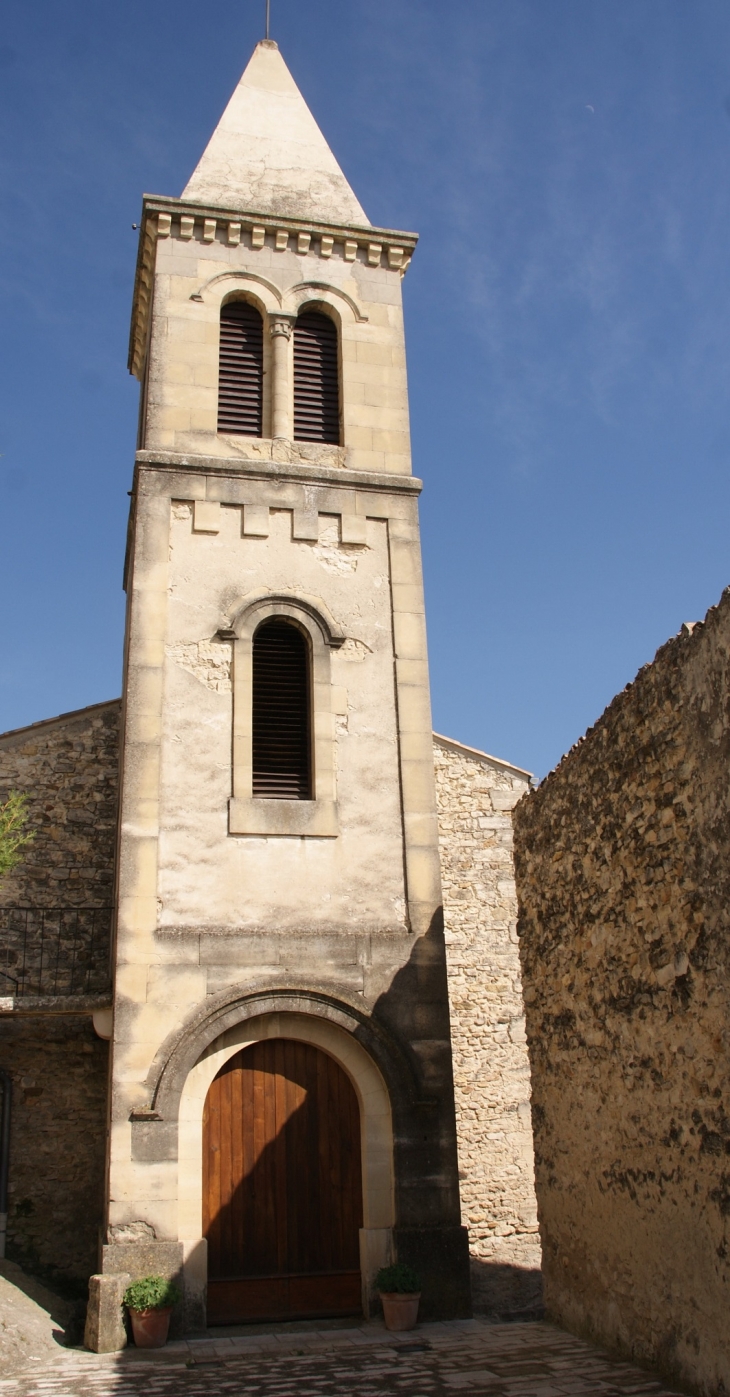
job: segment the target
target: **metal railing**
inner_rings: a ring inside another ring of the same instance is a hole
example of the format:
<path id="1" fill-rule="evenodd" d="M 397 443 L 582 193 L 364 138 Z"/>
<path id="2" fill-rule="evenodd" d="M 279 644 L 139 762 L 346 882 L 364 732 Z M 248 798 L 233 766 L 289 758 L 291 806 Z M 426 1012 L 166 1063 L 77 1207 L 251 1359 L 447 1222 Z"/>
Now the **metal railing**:
<path id="1" fill-rule="evenodd" d="M 28 997 L 93 995 L 105 993 L 110 987 L 111 908 L 61 907 L 42 908 L 22 907 L 0 907 L 0 996 Z"/>

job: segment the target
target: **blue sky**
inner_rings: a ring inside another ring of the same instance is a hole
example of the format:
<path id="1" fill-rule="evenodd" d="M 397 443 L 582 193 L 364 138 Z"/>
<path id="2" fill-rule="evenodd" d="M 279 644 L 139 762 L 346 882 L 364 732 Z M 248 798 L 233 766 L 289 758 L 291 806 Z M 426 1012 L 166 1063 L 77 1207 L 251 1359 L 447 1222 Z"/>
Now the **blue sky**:
<path id="1" fill-rule="evenodd" d="M 435 727 L 543 775 L 683 621 L 700 618 L 729 582 L 730 428 L 730 6 L 716 0 L 406 0 L 272 0 L 272 33 L 373 223 L 418 230 L 422 240 L 404 284 L 415 470 L 425 481 L 422 518 Z M 6 0 L 0 37 L 2 386 L 0 409 L 0 731 L 119 693 L 123 620 L 121 573 L 136 424 L 137 385 L 126 373 L 127 336 L 141 192 L 180 194 L 262 30 L 263 0 L 208 11 L 188 0 L 127 0 L 123 7 L 78 0 Z"/>

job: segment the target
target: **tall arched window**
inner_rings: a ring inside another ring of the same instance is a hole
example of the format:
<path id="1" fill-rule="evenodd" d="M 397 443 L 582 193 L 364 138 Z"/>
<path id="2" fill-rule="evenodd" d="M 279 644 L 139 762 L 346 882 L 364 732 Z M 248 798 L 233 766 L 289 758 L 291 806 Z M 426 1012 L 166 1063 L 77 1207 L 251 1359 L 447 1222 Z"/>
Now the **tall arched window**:
<path id="1" fill-rule="evenodd" d="M 261 316 L 255 307 L 243 301 L 232 301 L 221 307 L 220 327 L 218 410 L 218 432 L 262 437 L 263 379 L 263 325 Z"/>
<path id="2" fill-rule="evenodd" d="M 310 661 L 308 642 L 298 627 L 277 618 L 261 623 L 255 633 L 253 641 L 252 712 L 252 793 L 254 797 L 293 800 L 312 800 Z"/>
<path id="3" fill-rule="evenodd" d="M 307 311 L 299 316 L 294 326 L 294 437 L 299 440 L 340 444 L 339 410 L 339 377 L 337 327 L 328 316 L 319 312 Z"/>

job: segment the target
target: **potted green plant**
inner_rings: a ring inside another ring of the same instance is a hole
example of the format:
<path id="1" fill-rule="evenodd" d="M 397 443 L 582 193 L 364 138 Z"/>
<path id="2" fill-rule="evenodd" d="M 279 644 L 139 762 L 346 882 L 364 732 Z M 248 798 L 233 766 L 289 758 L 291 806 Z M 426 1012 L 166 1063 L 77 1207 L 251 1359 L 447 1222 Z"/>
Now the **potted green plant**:
<path id="1" fill-rule="evenodd" d="M 123 1301 L 129 1312 L 135 1345 L 139 1347 L 154 1348 L 163 1346 L 167 1342 L 171 1310 L 182 1298 L 179 1288 L 171 1281 L 160 1276 L 148 1276 L 131 1283 L 124 1292 Z"/>
<path id="2" fill-rule="evenodd" d="M 386 1328 L 392 1331 L 411 1330 L 416 1325 L 421 1291 L 421 1284 L 417 1273 L 406 1263 L 395 1263 L 379 1270 L 375 1279 L 375 1285 L 381 1299 Z"/>

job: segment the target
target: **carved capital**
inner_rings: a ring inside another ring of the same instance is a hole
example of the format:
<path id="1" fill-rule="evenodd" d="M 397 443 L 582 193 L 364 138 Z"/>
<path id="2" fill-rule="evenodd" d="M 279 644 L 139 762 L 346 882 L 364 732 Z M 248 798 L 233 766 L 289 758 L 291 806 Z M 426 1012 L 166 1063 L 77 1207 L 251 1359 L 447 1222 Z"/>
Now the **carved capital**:
<path id="1" fill-rule="evenodd" d="M 290 339 L 296 318 L 297 316 L 279 313 L 274 313 L 269 318 L 269 326 L 271 337 L 283 336 L 286 340 Z"/>

